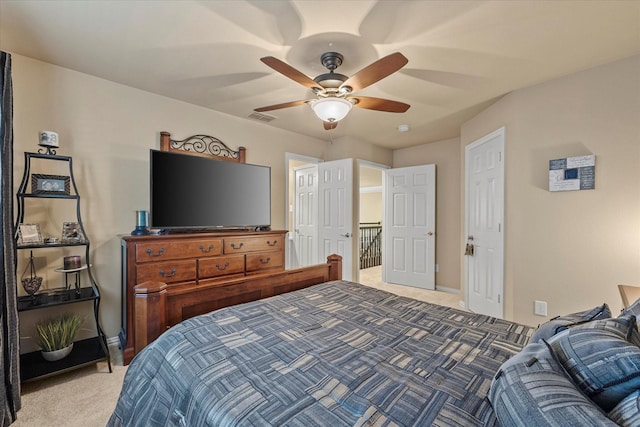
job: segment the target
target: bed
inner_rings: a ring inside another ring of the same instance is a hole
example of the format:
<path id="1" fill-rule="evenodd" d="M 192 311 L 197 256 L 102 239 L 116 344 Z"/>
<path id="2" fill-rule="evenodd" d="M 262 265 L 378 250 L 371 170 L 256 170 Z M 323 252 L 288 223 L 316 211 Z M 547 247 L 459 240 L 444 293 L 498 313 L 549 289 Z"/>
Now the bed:
<path id="1" fill-rule="evenodd" d="M 174 425 L 179 426 L 327 426 L 394 425 L 487 426 L 496 425 L 496 417 L 486 396 L 493 378 L 503 362 L 519 352 L 531 336 L 533 328 L 503 320 L 419 301 L 344 280 L 333 280 L 288 293 L 225 308 L 190 318 L 172 327 L 144 348 L 130 364 L 117 405 L 109 421 L 108 426 Z"/>

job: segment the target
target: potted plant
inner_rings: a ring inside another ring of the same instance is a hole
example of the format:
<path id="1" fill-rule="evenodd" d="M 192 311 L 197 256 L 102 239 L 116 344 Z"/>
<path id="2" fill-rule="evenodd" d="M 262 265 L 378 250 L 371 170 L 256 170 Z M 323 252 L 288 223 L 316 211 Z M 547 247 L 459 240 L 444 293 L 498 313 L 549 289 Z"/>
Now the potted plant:
<path id="1" fill-rule="evenodd" d="M 36 331 L 39 345 L 45 360 L 52 361 L 59 360 L 67 356 L 72 350 L 74 340 L 83 322 L 82 317 L 76 313 L 72 313 L 47 319 L 36 323 Z"/>

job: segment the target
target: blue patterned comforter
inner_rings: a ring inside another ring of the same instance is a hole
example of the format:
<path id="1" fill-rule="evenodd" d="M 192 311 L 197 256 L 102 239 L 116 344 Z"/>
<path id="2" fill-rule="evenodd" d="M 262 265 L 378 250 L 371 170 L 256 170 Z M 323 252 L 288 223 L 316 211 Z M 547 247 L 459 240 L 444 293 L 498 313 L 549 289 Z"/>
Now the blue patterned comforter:
<path id="1" fill-rule="evenodd" d="M 189 319 L 173 327 L 139 353 L 129 366 L 118 403 L 109 421 L 108 426 L 333 426 L 470 426 L 495 425 L 495 417 L 486 396 L 493 376 L 503 362 L 520 350 L 532 332 L 532 328 L 506 321 L 414 300 L 346 281 L 335 281 L 266 299 L 230 307 Z"/>

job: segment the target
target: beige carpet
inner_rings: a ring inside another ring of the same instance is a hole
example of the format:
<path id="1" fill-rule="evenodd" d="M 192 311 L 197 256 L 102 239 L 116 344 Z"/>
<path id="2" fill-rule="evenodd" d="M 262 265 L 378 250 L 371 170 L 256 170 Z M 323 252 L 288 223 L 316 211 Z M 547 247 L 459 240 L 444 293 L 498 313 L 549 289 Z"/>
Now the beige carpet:
<path id="1" fill-rule="evenodd" d="M 122 354 L 115 346 L 111 349 L 113 373 L 109 373 L 105 362 L 46 379 L 22 385 L 22 408 L 18 413 L 18 420 L 11 426 L 20 427 L 104 427 L 116 404 L 126 370 L 122 363 Z M 401 295 L 442 305 L 459 308 L 460 294 L 425 290 L 417 288 L 388 284 L 381 281 L 379 266 L 361 271 L 360 281 L 364 284 Z"/>
<path id="2" fill-rule="evenodd" d="M 18 414 L 17 421 L 11 426 L 20 427 L 82 427 L 105 426 L 115 406 L 127 368 L 122 365 L 121 351 L 115 348 L 110 348 L 113 372 L 109 373 L 107 363 L 103 362 L 43 380 L 22 384 L 22 407 Z"/>
<path id="3" fill-rule="evenodd" d="M 359 282 L 372 287 L 415 299 L 454 308 L 462 309 L 460 303 L 462 296 L 458 293 L 435 291 L 408 286 L 387 283 L 382 281 L 381 276 L 381 266 L 374 267 L 360 270 Z"/>

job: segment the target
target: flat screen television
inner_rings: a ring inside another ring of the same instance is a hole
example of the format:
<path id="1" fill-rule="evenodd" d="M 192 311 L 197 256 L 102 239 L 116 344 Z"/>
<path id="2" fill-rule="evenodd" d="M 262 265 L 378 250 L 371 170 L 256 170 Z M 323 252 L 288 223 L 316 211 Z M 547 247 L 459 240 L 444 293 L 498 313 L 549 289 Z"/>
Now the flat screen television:
<path id="1" fill-rule="evenodd" d="M 269 227 L 271 222 L 270 181 L 271 167 L 218 160 L 199 156 L 154 150 L 150 150 L 150 226 L 168 231 L 174 229 L 189 229 L 200 230 L 234 228 L 262 228 Z"/>

